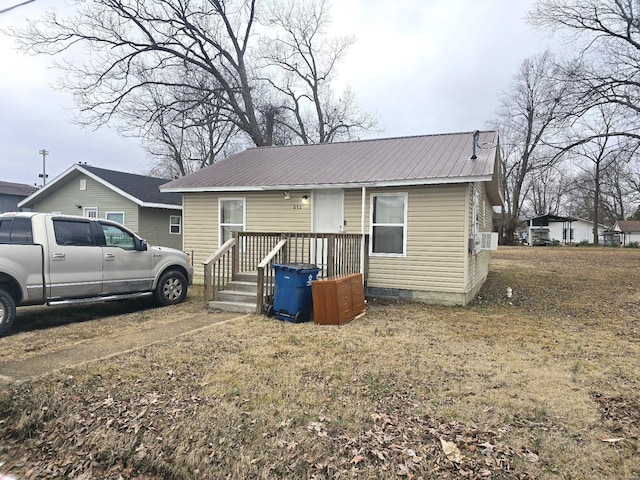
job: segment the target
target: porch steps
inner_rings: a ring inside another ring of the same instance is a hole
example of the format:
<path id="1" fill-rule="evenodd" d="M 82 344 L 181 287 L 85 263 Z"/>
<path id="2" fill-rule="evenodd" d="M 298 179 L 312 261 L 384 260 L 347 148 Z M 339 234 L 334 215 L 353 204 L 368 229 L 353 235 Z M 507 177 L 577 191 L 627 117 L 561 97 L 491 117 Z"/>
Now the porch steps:
<path id="1" fill-rule="evenodd" d="M 255 313 L 257 300 L 257 272 L 243 272 L 235 275 L 234 279 L 228 283 L 225 289 L 217 294 L 217 300 L 208 302 L 208 308 L 230 312 L 243 313 Z"/>

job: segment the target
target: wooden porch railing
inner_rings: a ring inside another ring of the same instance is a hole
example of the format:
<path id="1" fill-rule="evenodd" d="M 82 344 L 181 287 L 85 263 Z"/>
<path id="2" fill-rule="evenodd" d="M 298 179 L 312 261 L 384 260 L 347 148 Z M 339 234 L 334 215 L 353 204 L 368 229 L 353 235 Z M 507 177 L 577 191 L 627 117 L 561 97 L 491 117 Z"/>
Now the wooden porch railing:
<path id="1" fill-rule="evenodd" d="M 360 273 L 363 264 L 365 282 L 368 270 L 368 236 L 364 235 L 364 263 L 361 259 L 362 243 L 363 236 L 358 234 L 298 233 L 235 232 L 233 239 L 227 242 L 205 262 L 205 302 L 213 300 L 216 292 L 221 290 L 234 275 L 245 272 L 258 272 L 258 298 L 256 306 L 256 313 L 261 314 L 265 306 L 272 302 L 275 288 L 272 265 L 276 263 L 302 263 L 315 264 L 320 268 L 319 277 L 326 277 L 342 274 Z"/>
<path id="2" fill-rule="evenodd" d="M 205 304 L 209 301 L 214 300 L 217 292 L 223 290 L 228 282 L 232 280 L 233 276 L 237 271 L 237 260 L 238 258 L 236 244 L 236 238 L 233 238 L 224 243 L 221 248 L 203 262 L 204 268 L 204 298 Z"/>

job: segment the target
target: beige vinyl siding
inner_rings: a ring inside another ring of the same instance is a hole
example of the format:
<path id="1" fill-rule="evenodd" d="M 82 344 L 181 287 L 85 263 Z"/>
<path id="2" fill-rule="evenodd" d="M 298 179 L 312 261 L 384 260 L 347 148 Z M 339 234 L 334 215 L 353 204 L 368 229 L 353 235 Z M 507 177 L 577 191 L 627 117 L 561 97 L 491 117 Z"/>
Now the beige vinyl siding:
<path id="1" fill-rule="evenodd" d="M 361 234 L 362 189 L 345 190 L 344 201 L 344 213 L 346 224 L 346 228 L 345 233 L 354 234 Z M 368 234 L 369 223 L 370 191 L 367 189 L 365 199 L 365 234 Z"/>
<path id="2" fill-rule="evenodd" d="M 464 289 L 466 242 L 464 232 L 466 216 L 465 185 L 438 186 L 386 189 L 368 189 L 367 194 L 367 207 L 371 195 L 381 193 L 408 193 L 407 228 L 407 257 L 370 256 L 368 286 L 373 287 L 398 289 L 428 292 L 462 293 Z M 368 211 L 366 221 L 370 221 Z"/>
<path id="3" fill-rule="evenodd" d="M 193 253 L 194 276 L 196 282 L 202 282 L 203 272 L 202 262 L 216 251 L 218 246 L 218 233 L 217 222 L 218 196 L 211 193 L 184 193 L 183 198 L 183 215 L 182 222 L 184 251 Z"/>
<path id="4" fill-rule="evenodd" d="M 184 246 L 185 251 L 194 253 L 194 261 L 196 281 L 202 281 L 203 270 L 199 267 L 203 261 L 217 250 L 219 246 L 219 238 L 218 211 L 220 198 L 245 198 L 246 223 L 245 230 L 252 232 L 309 232 L 311 228 L 311 202 L 302 203 L 302 195 L 312 196 L 310 191 L 290 191 L 290 200 L 285 200 L 282 190 L 272 192 L 232 192 L 224 194 L 204 193 L 185 193 L 183 197 L 183 224 Z"/>
<path id="5" fill-rule="evenodd" d="M 401 290 L 411 293 L 412 298 L 445 303 L 467 303 L 470 291 L 484 280 L 491 255 L 487 251 L 475 256 L 468 253 L 468 241 L 471 227 L 473 186 L 468 183 L 419 187 L 393 188 L 367 188 L 365 204 L 365 233 L 370 234 L 370 207 L 372 194 L 403 193 L 408 194 L 407 223 L 407 253 L 405 257 L 372 256 L 369 260 L 368 287 Z M 183 218 L 184 250 L 194 253 L 196 281 L 202 282 L 202 262 L 218 249 L 218 198 L 244 198 L 246 207 L 246 230 L 257 232 L 309 232 L 311 228 L 311 202 L 302 204 L 302 196 L 311 192 L 290 192 L 291 200 L 284 200 L 282 191 L 274 192 L 253 192 L 233 194 L 185 193 L 183 199 Z M 345 190 L 344 213 L 347 233 L 361 233 L 362 189 Z M 491 231 L 491 207 L 485 197 L 480 213 L 479 230 Z M 484 197 L 484 185 L 480 186 Z"/>
<path id="6" fill-rule="evenodd" d="M 467 294 L 466 303 L 472 300 L 486 279 L 489 271 L 489 267 L 492 255 L 491 251 L 481 251 L 476 254 L 469 254 L 467 265 L 468 272 L 467 277 Z M 478 207 L 478 233 L 485 232 L 491 232 L 493 227 L 492 207 L 486 195 L 486 191 L 485 184 L 481 183 L 471 184 L 469 190 L 469 226 L 473 221 L 473 196 L 475 191 L 478 191 L 480 200 Z"/>
<path id="7" fill-rule="evenodd" d="M 151 244 L 164 246 L 178 249 L 182 249 L 182 234 L 170 234 L 169 230 L 170 216 L 174 215 L 181 216 L 182 214 L 180 210 L 149 208 L 144 208 L 140 207 L 140 227 L 137 233 Z"/>
<path id="8" fill-rule="evenodd" d="M 54 191 L 48 192 L 46 196 L 34 205 L 34 211 L 47 213 L 58 212 L 68 215 L 83 215 L 83 209 L 90 207 L 98 207 L 98 218 L 105 218 L 106 212 L 124 212 L 125 218 L 125 226 L 133 231 L 138 232 L 138 205 L 85 175 L 74 175 L 61 185 L 57 185 Z M 86 180 L 86 190 L 80 190 L 80 179 Z M 82 208 L 76 208 L 79 204 Z"/>
<path id="9" fill-rule="evenodd" d="M 290 200 L 284 200 L 282 190 L 272 192 L 253 192 L 243 195 L 246 199 L 246 230 L 257 232 L 311 232 L 311 200 L 304 204 L 301 196 L 306 195 L 311 198 L 311 191 L 290 191 Z"/>

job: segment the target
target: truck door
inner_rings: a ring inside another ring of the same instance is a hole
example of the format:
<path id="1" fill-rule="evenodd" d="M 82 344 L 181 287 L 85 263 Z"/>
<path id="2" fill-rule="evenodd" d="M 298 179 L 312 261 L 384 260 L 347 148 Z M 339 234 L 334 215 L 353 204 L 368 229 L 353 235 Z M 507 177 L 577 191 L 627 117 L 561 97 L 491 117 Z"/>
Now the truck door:
<path id="1" fill-rule="evenodd" d="M 113 224 L 100 221 L 100 226 L 104 235 L 104 244 L 102 248 L 103 256 L 103 284 L 102 295 L 137 292 L 151 290 L 153 281 L 151 252 L 136 250 L 135 236 L 130 232 Z"/>
<path id="2" fill-rule="evenodd" d="M 54 219 L 53 224 L 56 244 L 50 244 L 48 256 L 49 278 L 49 299 L 91 297 L 100 295 L 102 284 L 102 249 L 96 243 L 89 220 Z"/>

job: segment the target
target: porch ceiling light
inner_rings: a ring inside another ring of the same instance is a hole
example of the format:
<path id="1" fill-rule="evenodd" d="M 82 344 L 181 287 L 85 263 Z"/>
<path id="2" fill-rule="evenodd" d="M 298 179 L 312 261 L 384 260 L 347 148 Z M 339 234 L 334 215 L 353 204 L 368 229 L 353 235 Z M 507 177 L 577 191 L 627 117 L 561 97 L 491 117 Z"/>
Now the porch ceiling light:
<path id="1" fill-rule="evenodd" d="M 288 191 L 285 191 L 283 196 L 285 200 L 289 200 L 290 199 L 290 195 Z"/>

